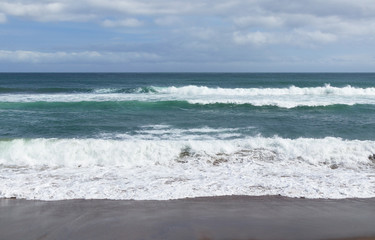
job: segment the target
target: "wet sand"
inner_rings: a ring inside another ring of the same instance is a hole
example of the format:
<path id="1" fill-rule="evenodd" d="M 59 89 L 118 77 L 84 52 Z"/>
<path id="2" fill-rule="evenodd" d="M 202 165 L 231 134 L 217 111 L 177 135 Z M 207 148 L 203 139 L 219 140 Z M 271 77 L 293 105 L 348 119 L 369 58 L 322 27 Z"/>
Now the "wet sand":
<path id="1" fill-rule="evenodd" d="M 375 198 L 366 199 L 322 200 L 298 199 L 279 197 L 259 197 L 229 196 L 227 197 L 216 197 L 161 201 L 128 201 L 94 200 L 38 201 L 7 199 L 0 199 L 0 239 L 62 239 L 79 240 L 90 239 L 124 239 L 128 240 L 139 239 L 160 239 L 187 240 L 198 239 L 202 240 L 215 239 L 375 239 Z"/>

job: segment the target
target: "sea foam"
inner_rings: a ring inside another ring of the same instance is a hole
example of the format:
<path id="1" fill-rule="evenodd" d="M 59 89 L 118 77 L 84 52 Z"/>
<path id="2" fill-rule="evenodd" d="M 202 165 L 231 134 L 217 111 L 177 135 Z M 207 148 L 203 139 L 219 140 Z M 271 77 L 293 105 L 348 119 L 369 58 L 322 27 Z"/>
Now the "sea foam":
<path id="1" fill-rule="evenodd" d="M 124 199 L 172 199 L 190 197 L 228 195 L 273 195 L 278 194 L 291 197 L 326 198 L 375 197 L 375 163 L 368 157 L 375 152 L 375 141 L 346 140 L 330 137 L 319 139 L 300 138 L 296 139 L 287 139 L 278 137 L 266 138 L 260 136 L 230 140 L 144 140 L 135 138 L 123 140 L 97 139 L 19 139 L 0 141 L 0 197 L 14 197 L 31 199 L 54 200 L 80 198 L 89 199 L 93 198 Z"/>
<path id="2" fill-rule="evenodd" d="M 339 95 L 350 96 L 357 95 L 368 96 L 370 95 L 375 96 L 375 88 L 361 88 L 353 87 L 349 85 L 344 87 L 334 87 L 329 84 L 325 84 L 324 86 L 320 87 L 308 87 L 300 88 L 302 87 L 291 86 L 287 88 L 218 88 L 211 88 L 204 86 L 196 86 L 192 85 L 180 87 L 155 88 L 157 92 L 163 93 L 185 95 L 224 95 L 239 96 L 243 95 L 248 96 L 273 95 L 273 96 L 282 95 Z"/>
<path id="3" fill-rule="evenodd" d="M 299 106 L 325 106 L 339 104 L 347 105 L 362 104 L 375 104 L 375 88 L 358 88 L 350 86 L 342 87 L 334 87 L 327 85 L 320 87 L 310 87 L 302 88 L 294 86 L 286 88 L 212 88 L 204 86 L 194 86 L 194 85 L 178 87 L 154 87 L 138 88 L 131 90 L 123 91 L 120 89 L 97 89 L 90 93 L 68 93 L 46 94 L 0 94 L 0 102 L 75 102 L 90 101 L 94 102 L 113 101 L 143 101 L 148 102 L 171 101 L 185 101 L 192 104 L 213 104 L 217 103 L 230 104 L 251 104 L 255 106 L 264 106 L 269 105 L 287 108 L 291 108 Z"/>

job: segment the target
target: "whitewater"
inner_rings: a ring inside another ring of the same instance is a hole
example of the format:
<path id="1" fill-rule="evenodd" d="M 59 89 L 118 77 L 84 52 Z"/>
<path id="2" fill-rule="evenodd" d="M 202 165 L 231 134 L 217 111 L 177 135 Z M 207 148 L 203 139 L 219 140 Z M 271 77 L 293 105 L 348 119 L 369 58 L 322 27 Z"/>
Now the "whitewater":
<path id="1" fill-rule="evenodd" d="M 227 195 L 281 195 L 291 197 L 327 198 L 375 197 L 375 161 L 368 159 L 374 149 L 375 141 L 346 141 L 336 138 L 314 139 L 292 139 L 254 137 L 240 140 L 207 140 L 203 141 L 153 140 L 49 139 L 37 139 L 29 140 L 19 139 L 0 142 L 0 160 L 1 168 L 0 196 L 31 199 L 54 200 L 83 198 L 90 199 L 135 199 L 160 200 L 190 197 Z"/>
<path id="2" fill-rule="evenodd" d="M 206 86 L 196 86 L 192 85 L 180 87 L 146 87 L 131 89 L 118 89 L 114 88 L 106 89 L 88 89 L 83 93 L 70 93 L 26 94 L 22 93 L 16 94 L 0 94 L 0 102 L 79 102 L 132 101 L 150 102 L 171 101 L 185 101 L 192 104 L 214 104 L 218 103 L 229 104 L 250 104 L 256 106 L 275 106 L 287 108 L 291 108 L 301 106 L 326 106 L 338 104 L 348 105 L 361 104 L 375 104 L 375 88 L 359 88 L 350 86 L 340 87 L 333 87 L 326 83 L 324 86 L 316 87 L 304 88 L 293 86 L 286 88 L 236 88 L 232 89 L 226 88 L 210 88 Z"/>
<path id="3" fill-rule="evenodd" d="M 339 199 L 344 198 L 375 198 L 375 74 L 369 74 L 197 74 L 182 73 L 148 74 L 135 73 L 107 74 L 82 73 L 10 74 L 0 74 L 0 198 L 13 198 L 47 200 L 82 199 L 109 199 L 164 200 L 207 196 L 240 195 L 252 196 L 275 195 L 294 197 Z"/>

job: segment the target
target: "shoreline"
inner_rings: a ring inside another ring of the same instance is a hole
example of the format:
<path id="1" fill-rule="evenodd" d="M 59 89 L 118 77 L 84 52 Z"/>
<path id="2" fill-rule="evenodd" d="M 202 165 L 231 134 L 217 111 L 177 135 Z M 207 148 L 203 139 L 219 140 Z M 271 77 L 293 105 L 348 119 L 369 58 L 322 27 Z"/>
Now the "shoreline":
<path id="1" fill-rule="evenodd" d="M 0 239 L 131 239 L 197 239 L 201 240 L 218 239 L 375 239 L 375 198 L 324 199 L 291 198 L 279 196 L 220 196 L 218 197 L 203 197 L 172 200 L 86 200 L 82 199 L 72 200 L 47 201 L 16 199 L 0 199 Z"/>

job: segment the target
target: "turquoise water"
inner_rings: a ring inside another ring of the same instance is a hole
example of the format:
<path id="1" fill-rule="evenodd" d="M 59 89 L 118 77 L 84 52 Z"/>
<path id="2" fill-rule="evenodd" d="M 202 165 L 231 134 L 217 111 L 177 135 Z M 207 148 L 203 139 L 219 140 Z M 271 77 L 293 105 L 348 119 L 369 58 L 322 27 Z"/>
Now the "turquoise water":
<path id="1" fill-rule="evenodd" d="M 288 88 L 292 86 L 300 88 L 310 88 L 323 87 L 328 84 L 333 87 L 342 88 L 348 86 L 363 89 L 373 88 L 375 84 L 375 74 L 287 74 L 283 73 L 247 74 L 192 74 L 186 73 L 154 74 L 150 73 L 96 74 L 40 74 L 36 73 L 24 74 L 4 74 L 0 75 L 0 135 L 2 139 L 25 138 L 100 138 L 104 136 L 108 138 L 117 138 L 119 134 L 137 134 L 147 125 L 166 125 L 169 129 L 212 128 L 232 128 L 237 137 L 262 135 L 266 137 L 277 136 L 288 138 L 296 138 L 300 137 L 319 138 L 330 136 L 348 139 L 375 140 L 375 105 L 372 101 L 375 97 L 372 92 L 361 97 L 371 99 L 367 102 L 348 104 L 331 101 L 329 91 L 321 96 L 327 98 L 328 103 L 322 104 L 316 102 L 318 106 L 297 106 L 289 108 L 280 107 L 275 104 L 254 105 L 250 103 L 239 104 L 235 102 L 202 104 L 188 102 L 183 97 L 175 99 L 172 93 L 169 99 L 153 97 L 156 93 L 155 87 L 166 88 L 170 87 L 203 86 L 213 89 L 217 88 L 230 89 L 243 89 Z M 89 95 L 97 95 L 105 97 L 112 94 L 127 95 L 138 95 L 125 100 L 116 97 L 99 101 L 91 100 Z M 204 90 L 198 90 L 189 94 L 196 94 L 197 98 L 207 99 Z M 69 97 L 86 94 L 73 102 L 69 102 Z M 38 99 L 38 95 L 49 95 L 47 101 Z M 299 97 L 290 96 L 291 100 L 298 105 Z M 13 99 L 5 100 L 7 95 L 13 95 Z M 28 103 L 27 98 L 36 98 Z M 277 101 L 277 96 L 269 96 Z M 58 99 L 62 94 L 66 98 Z M 140 95 L 146 95 L 143 101 Z M 216 138 L 215 133 L 210 133 Z"/>

